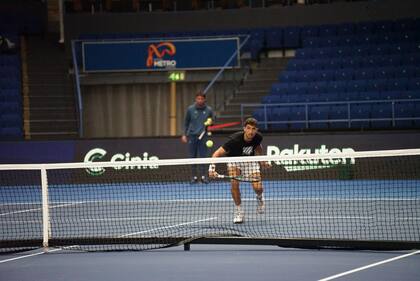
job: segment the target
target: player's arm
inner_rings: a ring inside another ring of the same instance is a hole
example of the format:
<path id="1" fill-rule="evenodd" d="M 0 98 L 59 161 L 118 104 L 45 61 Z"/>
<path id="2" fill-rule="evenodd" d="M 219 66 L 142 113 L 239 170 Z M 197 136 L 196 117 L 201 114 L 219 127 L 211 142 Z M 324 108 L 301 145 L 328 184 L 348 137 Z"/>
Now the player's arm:
<path id="1" fill-rule="evenodd" d="M 212 157 L 222 157 L 226 155 L 226 152 L 222 145 L 213 153 Z M 210 164 L 209 167 L 209 177 L 213 178 L 217 177 L 216 166 L 215 164 Z"/>
<path id="2" fill-rule="evenodd" d="M 263 149 L 261 144 L 259 145 L 255 148 L 255 155 L 258 156 L 262 156 L 263 154 Z M 260 162 L 261 169 L 262 168 L 270 168 L 271 166 L 270 162 L 264 161 Z"/>
<path id="3" fill-rule="evenodd" d="M 187 110 L 187 111 L 184 121 L 184 133 L 181 138 L 181 140 L 183 143 L 187 143 L 188 139 L 187 141 L 187 136 L 186 136 L 189 125 L 191 120 L 190 111 L 191 110 Z"/>

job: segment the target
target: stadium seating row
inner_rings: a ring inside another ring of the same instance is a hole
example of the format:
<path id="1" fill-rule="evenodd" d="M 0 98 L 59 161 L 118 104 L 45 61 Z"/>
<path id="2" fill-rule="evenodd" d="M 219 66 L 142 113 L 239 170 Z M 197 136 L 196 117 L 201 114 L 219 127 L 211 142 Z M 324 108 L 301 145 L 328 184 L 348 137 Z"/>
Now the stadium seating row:
<path id="1" fill-rule="evenodd" d="M 420 78 L 420 66 L 403 66 L 393 67 L 382 67 L 358 69 L 347 68 L 336 70 L 321 70 L 323 71 L 315 70 L 289 71 L 284 71 L 280 74 L 279 79 L 280 82 L 306 82 L 329 81 L 337 81 L 360 80 L 406 78 Z"/>
<path id="2" fill-rule="evenodd" d="M 329 38 L 321 37 L 310 37 L 303 39 L 302 43 L 302 47 L 307 48 L 332 47 L 342 47 L 356 45 L 388 44 L 399 43 L 412 43 L 420 41 L 420 33 L 415 31 L 405 31 L 403 32 L 384 32 L 372 34 L 360 35 L 346 35 L 327 37 Z"/>
<path id="3" fill-rule="evenodd" d="M 386 44 L 364 45 L 357 45 L 342 47 L 330 47 L 308 48 L 304 48 L 296 50 L 296 58 L 306 58 L 310 59 L 319 58 L 330 58 L 351 56 L 355 56 L 384 55 L 393 55 L 415 53 L 420 53 L 420 43 L 395 43 L 393 44 Z"/>
<path id="4" fill-rule="evenodd" d="M 309 82 L 287 83 L 273 83 L 270 93 L 272 95 L 298 94 L 319 93 L 335 93 L 339 92 L 343 93 L 350 92 L 358 92 L 373 91 L 377 92 L 394 91 L 406 91 L 404 90 L 416 91 L 420 90 L 420 78 L 414 78 L 410 79 L 406 78 L 401 78 L 397 79 L 383 79 L 369 80 L 371 79 L 363 80 L 341 81 L 324 81 L 308 83 Z"/>
<path id="5" fill-rule="evenodd" d="M 410 54 L 384 55 L 361 56 L 357 57 L 353 56 L 344 56 L 336 58 L 320 58 L 310 59 L 306 58 L 302 59 L 293 59 L 288 62 L 287 70 L 293 71 L 312 70 L 335 70 L 345 68 L 361 69 L 366 68 L 371 68 L 391 66 L 416 66 L 420 65 L 420 53 L 414 53 Z"/>
<path id="6" fill-rule="evenodd" d="M 263 124 L 267 125 L 266 129 L 303 129 L 307 128 L 314 129 L 374 128 L 391 128 L 393 127 L 406 128 L 420 127 L 420 99 L 416 102 L 378 103 L 353 103 L 341 104 L 319 105 L 309 105 L 277 106 L 273 105 L 266 108 L 261 108 L 255 111 L 254 115 L 258 120 L 262 120 Z"/>
<path id="7" fill-rule="evenodd" d="M 390 91 L 381 93 L 379 92 L 354 92 L 342 93 L 344 92 L 328 93 L 295 94 L 275 95 L 268 95 L 262 98 L 262 104 L 288 103 L 302 103 L 339 101 L 358 101 L 369 100 L 373 101 L 384 100 L 390 100 L 397 101 L 403 99 L 420 99 L 420 90 L 416 91 Z"/>

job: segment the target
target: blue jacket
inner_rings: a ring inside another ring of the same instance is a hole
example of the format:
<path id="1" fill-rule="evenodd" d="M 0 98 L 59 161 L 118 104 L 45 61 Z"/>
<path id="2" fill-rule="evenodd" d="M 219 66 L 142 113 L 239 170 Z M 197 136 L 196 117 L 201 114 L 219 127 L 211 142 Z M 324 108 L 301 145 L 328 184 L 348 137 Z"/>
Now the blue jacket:
<path id="1" fill-rule="evenodd" d="M 213 113 L 212 108 L 206 105 L 203 107 L 198 107 L 194 104 L 188 107 L 185 118 L 184 123 L 184 135 L 189 136 L 197 136 L 201 134 L 205 127 L 204 124 L 208 118 L 213 118 Z"/>

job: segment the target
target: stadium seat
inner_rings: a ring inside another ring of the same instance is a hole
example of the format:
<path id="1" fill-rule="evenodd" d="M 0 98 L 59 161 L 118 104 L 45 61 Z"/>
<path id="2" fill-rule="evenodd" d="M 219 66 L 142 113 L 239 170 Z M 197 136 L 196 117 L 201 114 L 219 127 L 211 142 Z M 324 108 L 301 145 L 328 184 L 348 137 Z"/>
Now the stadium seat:
<path id="1" fill-rule="evenodd" d="M 337 104 L 335 105 L 330 106 L 329 115 L 329 127 L 333 129 L 342 129 L 347 128 L 349 127 L 348 118 L 348 106 L 346 105 Z"/>
<path id="2" fill-rule="evenodd" d="M 328 25 L 323 25 L 319 26 L 319 37 L 327 37 L 336 36 L 337 34 L 337 26 L 335 25 L 330 24 Z"/>
<path id="3" fill-rule="evenodd" d="M 342 24 L 338 24 L 337 27 L 337 35 L 352 35 L 354 32 L 354 24 L 348 23 L 344 23 Z"/>
<path id="4" fill-rule="evenodd" d="M 379 104 L 373 104 L 372 106 L 371 117 L 373 120 L 371 120 L 371 127 L 374 128 L 388 128 L 392 127 L 392 119 L 391 121 L 392 115 L 392 104 L 390 103 L 381 103 Z M 374 120 L 375 119 L 390 119 L 388 120 Z"/>
<path id="5" fill-rule="evenodd" d="M 414 125 L 414 120 L 412 119 L 414 115 L 415 110 L 415 106 L 413 103 L 405 102 L 399 102 L 395 103 L 395 117 L 397 120 L 395 120 L 395 127 L 400 128 L 412 128 Z M 402 120 L 398 120 L 399 119 L 404 119 Z"/>
<path id="6" fill-rule="evenodd" d="M 370 122 L 369 122 L 371 110 L 371 105 L 369 104 L 351 104 L 350 108 L 350 112 L 351 124 L 350 123 L 351 128 L 357 128 L 361 129 L 370 127 Z M 367 120 L 362 120 L 365 119 Z"/>
<path id="7" fill-rule="evenodd" d="M 279 129 L 283 130 L 288 129 L 288 123 L 284 121 L 288 121 L 289 119 L 290 110 L 289 107 L 277 107 L 272 109 L 273 117 L 273 121 L 277 121 L 284 122 L 286 123 L 274 123 L 269 126 L 273 129 Z"/>
<path id="8" fill-rule="evenodd" d="M 317 26 L 305 26 L 301 28 L 301 35 L 302 39 L 305 39 L 311 37 L 318 37 L 319 33 L 319 27 Z"/>
<path id="9" fill-rule="evenodd" d="M 284 37 L 284 43 L 283 41 L 284 48 L 296 48 L 300 46 L 300 31 L 299 27 L 286 27 L 285 29 L 284 27 L 283 39 Z"/>
<path id="10" fill-rule="evenodd" d="M 314 106 L 310 106 L 308 111 L 309 127 L 309 128 L 314 129 L 327 129 L 328 127 L 328 117 L 329 107 L 320 105 L 320 106 L 316 105 Z"/>
<path id="11" fill-rule="evenodd" d="M 303 106 L 293 106 L 290 108 L 289 121 L 289 127 L 292 129 L 301 129 L 306 128 L 306 124 L 305 120 L 306 118 L 305 107 Z"/>
<path id="12" fill-rule="evenodd" d="M 279 27 L 274 27 L 276 28 L 271 28 L 266 30 L 266 47 L 269 49 L 275 49 L 282 48 L 284 47 L 283 42 L 283 29 Z"/>

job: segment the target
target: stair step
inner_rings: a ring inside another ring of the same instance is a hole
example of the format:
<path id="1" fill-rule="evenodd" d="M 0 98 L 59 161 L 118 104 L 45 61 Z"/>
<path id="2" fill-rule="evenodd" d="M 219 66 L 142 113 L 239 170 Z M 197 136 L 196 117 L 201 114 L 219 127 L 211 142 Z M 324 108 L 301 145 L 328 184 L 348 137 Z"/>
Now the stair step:
<path id="1" fill-rule="evenodd" d="M 31 132 L 55 132 L 53 133 L 64 131 L 77 131 L 78 125 L 76 120 L 54 120 L 48 119 L 50 120 L 29 120 L 30 124 Z"/>
<path id="2" fill-rule="evenodd" d="M 74 108 L 66 109 L 68 110 L 52 108 L 50 109 L 43 109 L 39 110 L 30 108 L 30 118 L 33 119 L 75 119 L 76 113 Z"/>
<path id="3" fill-rule="evenodd" d="M 76 131 L 70 131 L 64 132 L 31 132 L 31 139 L 34 140 L 53 140 L 51 139 L 58 140 L 64 140 L 76 138 L 78 137 L 78 132 Z"/>
<path id="4" fill-rule="evenodd" d="M 30 106 L 39 107 L 59 107 L 74 106 L 74 97 L 70 96 L 30 96 Z"/>

